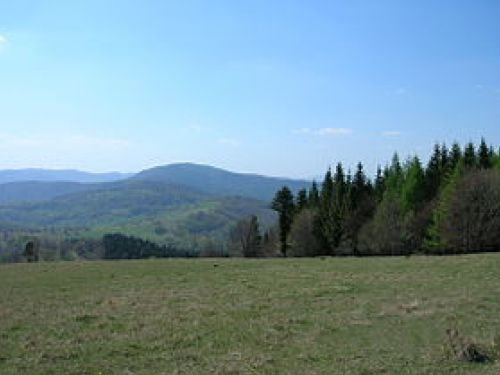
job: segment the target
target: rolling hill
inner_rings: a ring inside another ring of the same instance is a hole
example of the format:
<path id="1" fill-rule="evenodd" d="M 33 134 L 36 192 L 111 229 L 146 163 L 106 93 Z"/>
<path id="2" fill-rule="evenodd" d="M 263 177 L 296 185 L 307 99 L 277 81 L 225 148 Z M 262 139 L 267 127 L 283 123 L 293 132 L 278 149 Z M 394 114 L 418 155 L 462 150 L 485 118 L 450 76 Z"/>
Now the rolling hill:
<path id="1" fill-rule="evenodd" d="M 238 196 L 266 201 L 270 201 L 280 187 L 287 185 L 295 192 L 302 188 L 309 186 L 309 181 L 270 177 L 253 174 L 236 173 L 209 166 L 187 163 L 180 163 L 147 169 L 135 175 L 113 173 L 103 174 L 95 174 L 70 170 L 66 171 L 30 169 L 14 171 L 0 171 L 0 204 L 13 204 L 23 202 L 39 202 L 77 193 L 83 193 L 89 191 L 115 189 L 120 186 L 125 189 L 133 182 L 141 182 L 145 187 L 150 181 L 154 187 L 160 184 L 185 186 L 189 189 L 214 196 Z M 72 198 L 78 200 L 77 196 Z"/>
<path id="2" fill-rule="evenodd" d="M 61 196 L 85 191 L 99 189 L 101 185 L 99 184 L 88 184 L 76 182 L 56 181 L 22 181 L 20 182 L 12 182 L 0 184 L 0 205 L 27 202 L 35 202 L 46 201 Z"/>
<path id="3" fill-rule="evenodd" d="M 230 229 L 238 220 L 256 214 L 263 229 L 271 225 L 276 221 L 276 213 L 269 208 L 269 202 L 277 190 L 285 184 L 294 191 L 308 186 L 310 182 L 230 172 L 214 167 L 184 163 L 148 169 L 126 179 L 110 182 L 90 183 L 59 181 L 20 181 L 0 184 L 0 222 L 3 228 L 10 227 L 31 230 L 66 233 L 69 227 L 83 236 L 97 238 L 108 232 L 119 232 L 152 240 L 159 243 L 175 243 L 195 248 L 200 239 L 207 238 L 221 240 L 226 239 Z"/>
<path id="4" fill-rule="evenodd" d="M 210 166 L 188 163 L 180 163 L 152 168 L 141 172 L 132 177 L 131 180 L 152 181 L 157 181 L 188 186 L 203 192 L 220 196 L 239 196 L 257 199 L 266 201 L 270 201 L 278 189 L 285 185 L 295 192 L 302 188 L 309 187 L 310 181 L 262 176 L 263 175 L 230 172 L 222 169 Z"/>

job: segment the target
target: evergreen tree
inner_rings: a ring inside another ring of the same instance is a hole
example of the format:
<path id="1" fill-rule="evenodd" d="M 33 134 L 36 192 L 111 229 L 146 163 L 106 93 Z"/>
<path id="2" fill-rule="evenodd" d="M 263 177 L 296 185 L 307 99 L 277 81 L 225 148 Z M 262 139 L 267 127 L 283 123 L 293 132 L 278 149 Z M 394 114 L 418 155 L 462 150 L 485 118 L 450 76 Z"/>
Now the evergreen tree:
<path id="1" fill-rule="evenodd" d="M 424 172 L 421 166 L 420 160 L 415 156 L 411 161 L 408 166 L 401 192 L 401 199 L 403 212 L 416 211 L 419 206 L 423 203 L 425 195 L 425 181 Z"/>
<path id="2" fill-rule="evenodd" d="M 449 167 L 449 173 L 453 173 L 452 172 L 456 167 L 462 158 L 462 151 L 460 146 L 456 141 L 452 146 L 450 153 L 449 162 L 450 166 Z"/>
<path id="3" fill-rule="evenodd" d="M 314 226 L 314 233 L 319 243 L 325 254 L 329 252 L 332 246 L 332 237 L 333 239 L 332 229 L 334 225 L 333 203 L 334 195 L 334 183 L 330 167 L 326 173 L 322 185 L 318 210 L 318 214 Z"/>
<path id="4" fill-rule="evenodd" d="M 338 246 L 339 246 L 343 236 L 345 227 L 345 222 L 349 208 L 349 188 L 345 178 L 343 168 L 341 163 L 337 163 L 336 170 L 334 177 L 334 196 L 332 201 L 333 225 L 332 229 L 331 248 L 332 254 Z"/>
<path id="5" fill-rule="evenodd" d="M 278 212 L 279 216 L 280 237 L 282 254 L 286 257 L 288 248 L 287 239 L 292 224 L 293 218 L 295 211 L 294 198 L 292 193 L 288 187 L 285 186 L 277 192 L 272 202 L 272 209 Z"/>
<path id="6" fill-rule="evenodd" d="M 309 205 L 312 207 L 318 207 L 319 205 L 320 198 L 319 197 L 319 193 L 316 181 L 314 180 L 312 183 L 311 189 L 309 190 L 308 197 Z"/>
<path id="7" fill-rule="evenodd" d="M 440 146 L 436 143 L 434 146 L 433 153 L 428 163 L 425 173 L 425 190 L 427 199 L 432 199 L 436 194 L 439 188 L 441 183 L 442 171 L 442 151 Z"/>
<path id="8" fill-rule="evenodd" d="M 486 169 L 491 168 L 492 164 L 492 160 L 491 156 L 490 151 L 486 143 L 484 138 L 482 138 L 481 141 L 478 152 L 478 157 L 479 167 L 483 169 Z"/>
<path id="9" fill-rule="evenodd" d="M 298 191 L 296 200 L 297 200 L 296 204 L 298 212 L 307 207 L 308 201 L 307 191 L 305 188 Z"/>
<path id="10" fill-rule="evenodd" d="M 475 167 L 477 164 L 477 159 L 474 144 L 470 141 L 466 146 L 464 150 L 463 158 L 464 160 L 464 166 L 468 168 Z"/>
<path id="11" fill-rule="evenodd" d="M 377 199 L 378 203 L 382 200 L 384 189 L 384 178 L 382 170 L 380 165 L 378 165 L 377 168 L 376 176 L 375 181 L 375 192 Z"/>

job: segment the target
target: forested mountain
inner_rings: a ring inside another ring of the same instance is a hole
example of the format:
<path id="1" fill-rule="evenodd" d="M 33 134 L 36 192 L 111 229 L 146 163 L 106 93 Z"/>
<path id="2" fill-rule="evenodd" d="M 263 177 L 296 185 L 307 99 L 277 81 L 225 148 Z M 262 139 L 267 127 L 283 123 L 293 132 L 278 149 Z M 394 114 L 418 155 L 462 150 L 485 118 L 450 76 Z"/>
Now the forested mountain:
<path id="1" fill-rule="evenodd" d="M 185 163 L 183 164 L 174 164 L 145 170 L 133 176 L 132 175 L 112 173 L 106 174 L 94 174 L 77 171 L 56 171 L 32 169 L 13 171 L 0 171 L 0 204 L 9 204 L 21 202 L 35 202 L 46 201 L 58 197 L 91 190 L 115 189 L 123 183 L 122 189 L 127 189 L 131 182 L 142 182 L 145 187 L 149 181 L 154 186 L 160 183 L 171 185 L 182 185 L 190 189 L 214 196 L 238 196 L 269 201 L 276 190 L 282 186 L 287 185 L 295 192 L 309 185 L 306 181 L 269 177 L 252 174 L 246 174 L 230 172 L 215 167 Z M 77 196 L 71 198 L 78 200 Z"/>
<path id="2" fill-rule="evenodd" d="M 285 185 L 295 192 L 310 185 L 309 181 L 270 177 L 254 174 L 236 173 L 209 166 L 189 163 L 178 163 L 154 168 L 143 171 L 134 176 L 132 179 L 146 181 L 157 181 L 185 185 L 200 191 L 221 196 L 240 196 L 267 201 L 271 200 L 276 190 Z"/>
<path id="3" fill-rule="evenodd" d="M 46 201 L 61 196 L 85 191 L 98 189 L 102 186 L 100 184 L 80 183 L 76 182 L 56 181 L 52 182 L 44 181 L 22 181 L 20 182 L 13 182 L 0 184 L 0 205 L 27 202 L 35 202 Z"/>
<path id="4" fill-rule="evenodd" d="M 49 201 L 7 205 L 0 206 L 0 221 L 22 226 L 35 227 L 61 226 L 85 227 L 122 222 L 141 216 L 152 215 L 171 207 L 194 203 L 208 198 L 206 194 L 200 193 L 183 186 L 150 181 L 125 181 L 121 182 L 104 184 L 99 188 L 61 196 Z"/>
<path id="5" fill-rule="evenodd" d="M 0 170 L 0 184 L 25 181 L 37 181 L 52 182 L 61 181 L 68 182 L 91 183 L 111 182 L 125 179 L 131 177 L 132 174 L 114 172 L 108 173 L 92 173 L 75 170 L 55 170 L 31 168 L 29 169 L 7 170 Z"/>

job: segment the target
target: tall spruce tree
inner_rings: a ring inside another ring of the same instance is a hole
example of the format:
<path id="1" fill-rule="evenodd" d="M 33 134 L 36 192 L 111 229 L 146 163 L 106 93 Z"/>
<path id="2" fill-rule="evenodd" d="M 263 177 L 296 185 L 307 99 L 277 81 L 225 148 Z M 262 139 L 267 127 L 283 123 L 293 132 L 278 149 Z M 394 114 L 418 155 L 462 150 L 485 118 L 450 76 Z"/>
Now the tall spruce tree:
<path id="1" fill-rule="evenodd" d="M 297 194 L 296 203 L 297 210 L 300 211 L 308 206 L 308 196 L 306 188 L 299 190 Z"/>
<path id="2" fill-rule="evenodd" d="M 279 216 L 280 238 L 281 246 L 281 250 L 284 256 L 287 257 L 287 248 L 288 250 L 287 238 L 290 231 L 295 211 L 294 197 L 290 189 L 286 186 L 285 186 L 277 192 L 272 202 L 271 208 L 278 212 Z"/>
<path id="3" fill-rule="evenodd" d="M 477 165 L 477 159 L 474 144 L 470 141 L 465 147 L 463 155 L 464 165 L 466 168 L 470 168 L 478 166 Z"/>
<path id="4" fill-rule="evenodd" d="M 311 189 L 309 190 L 308 197 L 308 202 L 311 207 L 318 207 L 320 199 L 319 197 L 319 193 L 316 181 L 314 180 L 312 183 Z"/>
<path id="5" fill-rule="evenodd" d="M 403 185 L 401 191 L 401 199 L 403 212 L 416 211 L 423 202 L 425 197 L 425 180 L 424 173 L 419 159 L 416 155 L 410 162 L 406 170 L 406 173 Z"/>
<path id="6" fill-rule="evenodd" d="M 481 141 L 478 152 L 478 159 L 479 167 L 483 169 L 486 169 L 491 168 L 492 164 L 492 160 L 491 156 L 490 151 L 486 143 L 484 138 L 482 138 Z"/>

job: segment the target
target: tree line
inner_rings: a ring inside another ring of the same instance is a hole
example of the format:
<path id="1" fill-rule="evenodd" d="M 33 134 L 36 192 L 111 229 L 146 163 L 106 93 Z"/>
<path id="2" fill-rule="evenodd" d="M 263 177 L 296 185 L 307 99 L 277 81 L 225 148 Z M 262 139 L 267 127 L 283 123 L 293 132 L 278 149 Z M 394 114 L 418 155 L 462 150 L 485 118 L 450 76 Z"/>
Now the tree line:
<path id="1" fill-rule="evenodd" d="M 193 252 L 178 248 L 173 245 L 159 245 L 153 242 L 136 237 L 118 233 L 104 235 L 102 241 L 104 249 L 103 259 L 137 259 L 158 258 L 181 257 L 192 257 L 198 255 Z"/>
<path id="2" fill-rule="evenodd" d="M 488 146 L 483 138 L 478 148 L 471 142 L 462 147 L 456 142 L 449 148 L 444 144 L 436 144 L 425 167 L 416 155 L 402 162 L 396 153 L 391 162 L 383 168 L 379 166 L 374 180 L 367 177 L 362 163 L 358 163 L 353 175 L 338 162 L 333 171 L 329 168 L 321 184 L 313 183 L 310 189 L 300 190 L 295 196 L 287 186 L 277 191 L 271 207 L 279 213 L 279 233 L 280 251 L 283 256 L 352 255 L 404 255 L 416 253 L 440 254 L 500 251 L 500 151 Z"/>

